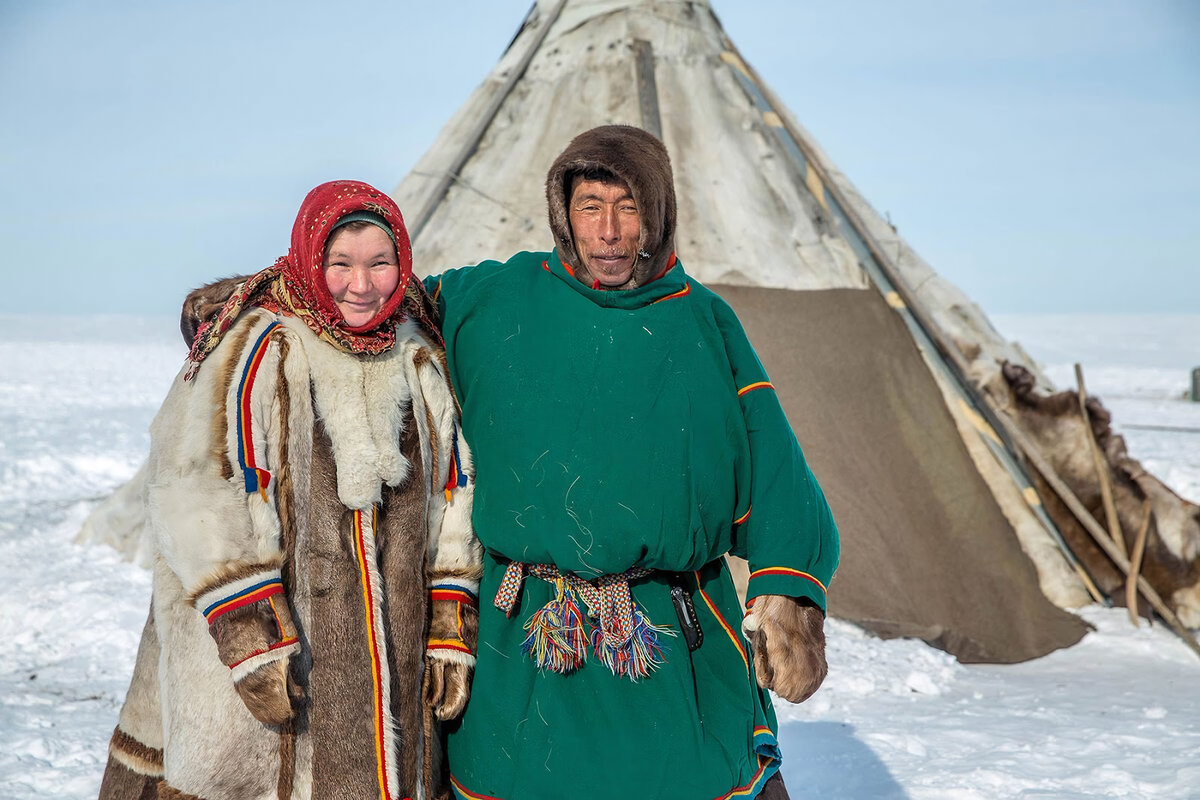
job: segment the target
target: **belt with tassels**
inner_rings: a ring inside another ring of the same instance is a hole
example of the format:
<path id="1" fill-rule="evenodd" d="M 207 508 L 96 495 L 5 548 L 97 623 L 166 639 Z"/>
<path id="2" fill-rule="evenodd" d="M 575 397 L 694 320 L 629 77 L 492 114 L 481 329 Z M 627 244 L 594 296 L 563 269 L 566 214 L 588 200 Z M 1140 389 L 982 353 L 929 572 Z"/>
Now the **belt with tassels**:
<path id="1" fill-rule="evenodd" d="M 586 663 L 589 646 L 595 657 L 616 675 L 634 680 L 647 676 L 664 661 L 660 635 L 677 635 L 669 626 L 656 626 L 650 622 L 644 610 L 631 596 L 630 582 L 651 574 L 651 570 L 639 567 L 589 580 L 568 572 L 562 572 L 552 565 L 513 562 L 507 567 L 493 604 L 511 618 L 515 610 L 524 577 L 531 575 L 553 584 L 556 590 L 554 598 L 532 614 L 523 627 L 528 632 L 521 648 L 540 668 L 563 674 L 571 673 Z M 591 624 L 590 636 L 585 628 Z"/>

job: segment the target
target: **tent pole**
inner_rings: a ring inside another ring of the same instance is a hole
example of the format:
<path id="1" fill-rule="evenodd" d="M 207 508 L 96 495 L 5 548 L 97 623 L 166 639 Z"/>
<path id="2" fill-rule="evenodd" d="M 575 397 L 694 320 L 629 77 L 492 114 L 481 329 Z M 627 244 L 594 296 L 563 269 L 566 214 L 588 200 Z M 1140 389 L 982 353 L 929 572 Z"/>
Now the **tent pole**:
<path id="1" fill-rule="evenodd" d="M 1076 363 L 1074 367 L 1077 384 L 1079 408 L 1083 419 L 1086 437 L 1100 487 L 1103 506 L 1110 536 L 1122 554 L 1128 556 L 1120 521 L 1116 510 L 1111 483 L 1106 463 L 1102 456 L 1091 425 L 1090 415 L 1086 403 L 1088 397 L 1081 363 Z"/>
<path id="2" fill-rule="evenodd" d="M 518 63 L 510 72 L 501 88 L 495 93 L 467 137 L 460 152 L 441 174 L 422 208 L 408 226 L 410 237 L 414 244 L 453 183 L 458 179 L 460 171 L 476 150 L 483 137 L 518 81 L 523 75 L 565 5 L 566 0 L 559 0 L 543 22 Z M 530 14 L 536 10 L 536 3 Z"/>
<path id="3" fill-rule="evenodd" d="M 1037 448 L 1013 422 L 1006 418 L 1002 421 L 1007 427 L 1010 435 L 1029 461 L 1067 506 L 1095 541 L 1112 561 L 1127 577 L 1131 577 L 1132 567 L 1128 559 L 1119 551 L 1106 532 L 1066 484 L 1062 481 Z M 1144 577 L 1136 575 L 1137 588 L 1154 609 L 1195 653 L 1200 657 L 1200 644 L 1165 603 Z"/>

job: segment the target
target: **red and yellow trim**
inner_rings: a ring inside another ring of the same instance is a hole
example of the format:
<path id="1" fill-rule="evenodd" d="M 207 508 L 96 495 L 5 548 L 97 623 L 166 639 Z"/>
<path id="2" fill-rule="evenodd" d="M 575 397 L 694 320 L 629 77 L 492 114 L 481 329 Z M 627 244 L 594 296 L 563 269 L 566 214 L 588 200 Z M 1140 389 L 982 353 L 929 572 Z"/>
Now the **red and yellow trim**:
<path id="1" fill-rule="evenodd" d="M 821 581 L 811 574 L 795 569 L 784 567 L 768 567 L 753 571 L 749 577 L 749 581 L 757 577 L 774 575 L 775 576 L 797 577 L 808 581 L 819 587 L 823 592 L 827 592 L 827 588 Z"/>
<path id="2" fill-rule="evenodd" d="M 452 785 L 456 793 L 468 800 L 501 800 L 492 796 L 473 792 L 469 790 L 456 778 L 451 773 L 450 780 Z"/>
<path id="3" fill-rule="evenodd" d="M 292 645 L 298 642 L 298 638 L 294 637 L 284 639 L 265 648 L 249 653 L 243 658 L 228 666 L 231 671 L 241 664 L 259 655 Z"/>
<path id="4" fill-rule="evenodd" d="M 691 283 L 689 282 L 681 289 L 652 302 L 651 305 L 665 301 L 686 296 L 691 293 Z"/>
<path id="5" fill-rule="evenodd" d="M 714 799 L 717 800 L 728 800 L 732 798 L 751 797 L 755 796 L 760 792 L 767 777 L 765 772 L 774 763 L 774 759 L 759 754 L 758 758 L 759 766 L 748 783 Z"/>
<path id="6" fill-rule="evenodd" d="M 377 765 L 377 773 L 381 800 L 394 800 L 388 788 L 388 778 L 390 754 L 386 745 L 383 691 L 383 668 L 379 642 L 380 632 L 376 626 L 374 597 L 376 593 L 368 563 L 365 539 L 367 526 L 374 533 L 376 522 L 376 509 L 373 505 L 369 512 L 370 518 L 364 526 L 364 512 L 357 508 L 353 513 L 354 541 L 362 587 L 369 654 L 371 662 L 373 713 L 373 727 Z"/>
<path id="7" fill-rule="evenodd" d="M 750 392 L 758 389 L 767 388 L 773 389 L 775 388 L 770 381 L 757 381 L 759 382 L 752 383 L 738 390 L 738 396 L 741 397 Z"/>
<path id="8" fill-rule="evenodd" d="M 427 642 L 427 650 L 452 650 L 464 653 L 470 655 L 474 655 L 474 651 L 461 640 L 443 639 L 432 639 Z"/>
<path id="9" fill-rule="evenodd" d="M 431 601 L 450 601 L 473 606 L 477 605 L 477 600 L 474 594 L 464 589 L 438 588 L 431 589 Z"/>
<path id="10" fill-rule="evenodd" d="M 740 525 L 746 521 L 751 514 L 752 506 L 747 508 L 746 512 L 736 519 L 734 520 L 733 525 Z"/>
<path id="11" fill-rule="evenodd" d="M 697 589 L 708 608 L 736 648 L 744 664 L 748 675 L 750 670 L 747 652 L 740 638 L 728 623 L 703 588 L 700 573 L 697 571 L 693 573 L 697 583 Z"/>

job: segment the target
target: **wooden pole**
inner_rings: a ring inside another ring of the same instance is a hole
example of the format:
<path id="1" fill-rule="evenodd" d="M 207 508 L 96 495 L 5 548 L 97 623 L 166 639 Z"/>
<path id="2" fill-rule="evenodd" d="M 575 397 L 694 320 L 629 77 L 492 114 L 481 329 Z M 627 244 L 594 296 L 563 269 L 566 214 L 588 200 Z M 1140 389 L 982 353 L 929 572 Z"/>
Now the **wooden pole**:
<path id="1" fill-rule="evenodd" d="M 1024 454 L 1030 463 L 1041 475 L 1106 554 L 1127 577 L 1131 571 L 1130 562 L 1116 547 L 1106 532 L 1065 483 L 1061 480 L 1036 447 L 1010 418 L 1002 415 L 1001 422 L 1014 443 Z M 1154 609 L 1195 653 L 1200 657 L 1200 644 L 1165 603 L 1144 577 L 1137 575 L 1136 582 L 1138 589 Z"/>
<path id="2" fill-rule="evenodd" d="M 1134 627 L 1139 627 L 1137 608 L 1137 583 L 1140 573 L 1140 568 L 1148 534 L 1149 525 L 1151 518 L 1151 504 L 1148 497 L 1143 502 L 1143 517 L 1135 539 L 1130 572 L 1126 582 L 1126 602 L 1131 621 Z"/>
<path id="3" fill-rule="evenodd" d="M 1074 363 L 1074 369 L 1077 383 L 1079 405 L 1085 429 L 1085 433 L 1098 479 L 1109 533 L 1112 539 L 1124 556 L 1129 557 L 1116 508 L 1107 464 L 1101 453 L 1092 428 L 1089 413 L 1086 406 L 1087 394 L 1081 363 Z"/>

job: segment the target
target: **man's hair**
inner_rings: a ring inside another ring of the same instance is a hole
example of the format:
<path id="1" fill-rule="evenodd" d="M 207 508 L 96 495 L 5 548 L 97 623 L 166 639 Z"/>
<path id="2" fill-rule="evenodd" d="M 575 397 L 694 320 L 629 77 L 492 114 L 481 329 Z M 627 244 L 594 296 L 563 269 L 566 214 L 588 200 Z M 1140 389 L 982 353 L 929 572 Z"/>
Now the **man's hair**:
<path id="1" fill-rule="evenodd" d="M 579 181 L 593 181 L 608 185 L 626 185 L 625 181 L 614 172 L 606 167 L 599 165 L 593 165 L 568 172 L 564 175 L 564 198 L 569 203 L 575 187 Z"/>
<path id="2" fill-rule="evenodd" d="M 624 182 L 616 173 L 606 167 L 597 165 L 593 165 L 570 173 L 567 177 L 569 182 L 573 185 L 577 178 L 586 181 L 594 181 L 606 184 L 623 184 Z"/>

